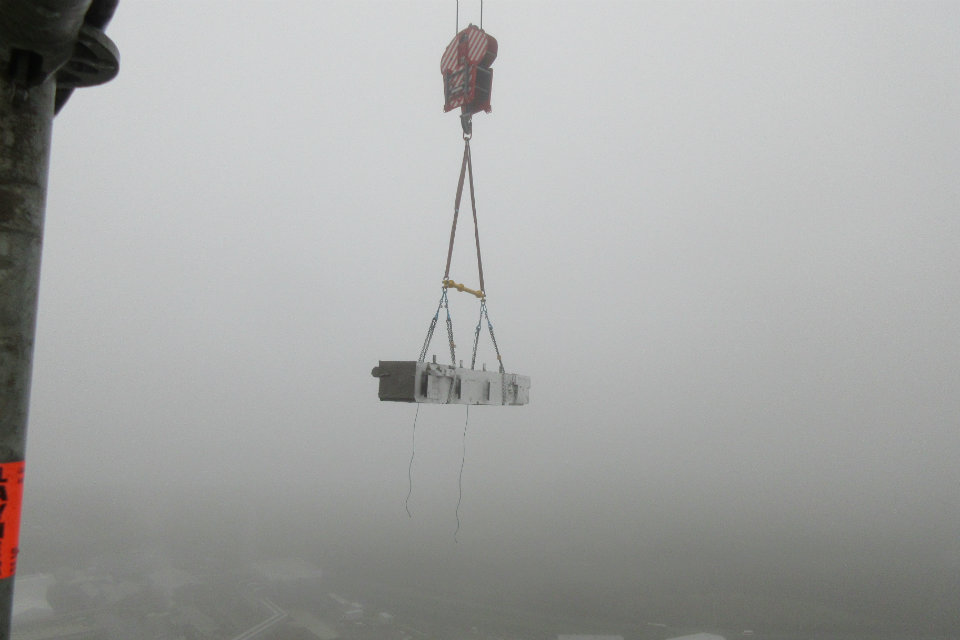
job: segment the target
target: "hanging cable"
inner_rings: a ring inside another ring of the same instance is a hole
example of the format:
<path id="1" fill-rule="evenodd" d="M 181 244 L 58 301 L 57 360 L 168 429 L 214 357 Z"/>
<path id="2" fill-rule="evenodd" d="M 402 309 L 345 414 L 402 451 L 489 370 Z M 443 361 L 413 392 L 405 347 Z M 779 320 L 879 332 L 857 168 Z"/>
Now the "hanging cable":
<path id="1" fill-rule="evenodd" d="M 456 17 L 455 34 L 459 32 L 459 0 L 457 0 L 456 5 Z M 481 0 L 480 5 L 480 28 L 482 31 L 483 25 L 483 0 Z"/>
<path id="2" fill-rule="evenodd" d="M 412 434 L 411 455 L 408 468 L 408 493 L 405 502 L 405 507 L 408 517 L 412 518 L 412 515 L 409 509 L 409 500 L 412 494 L 412 469 L 415 453 L 415 436 L 417 420 L 419 412 L 420 403 L 417 403 L 417 407 L 413 424 Z"/>
<path id="3" fill-rule="evenodd" d="M 469 411 L 470 405 L 466 405 L 466 417 L 463 434 L 462 458 L 458 484 L 459 490 L 459 495 L 456 510 L 456 520 L 457 524 L 454 536 L 455 543 L 458 542 L 457 537 L 460 527 L 459 509 L 462 501 L 462 483 L 463 471 L 465 463 L 465 456 L 467 429 L 469 421 Z"/>

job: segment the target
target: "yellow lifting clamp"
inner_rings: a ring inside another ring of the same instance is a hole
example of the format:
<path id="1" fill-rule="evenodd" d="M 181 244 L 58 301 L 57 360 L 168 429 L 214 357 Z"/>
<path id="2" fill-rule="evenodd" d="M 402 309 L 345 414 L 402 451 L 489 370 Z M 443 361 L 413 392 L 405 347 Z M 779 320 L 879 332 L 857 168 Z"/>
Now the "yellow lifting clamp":
<path id="1" fill-rule="evenodd" d="M 476 290 L 469 288 L 464 285 L 449 279 L 443 279 L 442 284 L 445 289 L 453 288 L 461 292 L 465 292 L 471 294 L 479 299 L 484 300 L 485 298 L 485 293 L 480 290 Z"/>

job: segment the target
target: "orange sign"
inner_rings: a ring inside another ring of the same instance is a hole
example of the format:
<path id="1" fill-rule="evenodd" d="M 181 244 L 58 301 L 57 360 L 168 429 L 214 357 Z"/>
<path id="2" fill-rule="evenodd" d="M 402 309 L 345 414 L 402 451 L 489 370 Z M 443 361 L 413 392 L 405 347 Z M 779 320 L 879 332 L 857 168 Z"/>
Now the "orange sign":
<path id="1" fill-rule="evenodd" d="M 19 549 L 19 534 L 24 474 L 24 461 L 0 463 L 0 579 L 12 577 L 16 572 L 16 561 Z"/>

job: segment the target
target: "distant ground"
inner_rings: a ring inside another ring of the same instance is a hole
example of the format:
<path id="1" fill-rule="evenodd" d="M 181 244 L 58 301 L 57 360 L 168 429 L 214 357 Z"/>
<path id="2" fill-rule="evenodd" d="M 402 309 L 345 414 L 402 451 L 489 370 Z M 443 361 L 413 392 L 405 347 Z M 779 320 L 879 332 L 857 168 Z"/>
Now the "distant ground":
<path id="1" fill-rule="evenodd" d="M 674 579 L 661 573 L 626 593 L 619 586 L 557 573 L 548 566 L 533 576 L 520 565 L 513 572 L 492 552 L 486 565 L 462 574 L 432 560 L 423 550 L 386 547 L 363 531 L 331 540 L 313 535 L 309 511 L 291 506 L 260 509 L 270 523 L 267 536 L 253 536 L 233 517 L 247 509 L 241 498 L 218 501 L 216 508 L 199 500 L 173 513 L 125 508 L 126 500 L 96 499 L 62 492 L 44 502 L 27 502 L 19 572 L 61 575 L 114 560 L 115 570 L 137 570 L 121 558 L 166 557 L 176 567 L 189 570 L 215 562 L 225 567 L 243 567 L 254 557 L 298 557 L 322 567 L 329 584 L 396 616 L 398 624 L 446 631 L 486 629 L 496 636 L 547 640 L 560 633 L 602 633 L 622 635 L 628 640 L 660 640 L 671 635 L 707 630 L 724 634 L 729 639 L 753 629 L 753 638 L 806 638 L 829 639 L 924 637 L 958 637 L 960 609 L 946 601 L 957 593 L 949 584 L 949 576 L 912 575 L 908 566 L 856 591 L 843 593 L 834 584 L 799 586 L 770 584 L 752 591 L 742 566 L 734 565 L 747 589 L 728 589 L 722 563 L 716 580 L 697 583 L 696 564 L 687 563 Z M 930 616 L 915 608 L 878 607 L 878 603 L 898 603 L 900 590 L 928 596 L 923 602 Z M 761 576 L 765 556 L 759 550 L 751 571 Z M 48 526 L 47 522 L 70 522 L 70 528 Z M 290 511 L 301 513 L 302 520 L 287 521 Z M 219 594 L 236 600 L 240 594 Z"/>

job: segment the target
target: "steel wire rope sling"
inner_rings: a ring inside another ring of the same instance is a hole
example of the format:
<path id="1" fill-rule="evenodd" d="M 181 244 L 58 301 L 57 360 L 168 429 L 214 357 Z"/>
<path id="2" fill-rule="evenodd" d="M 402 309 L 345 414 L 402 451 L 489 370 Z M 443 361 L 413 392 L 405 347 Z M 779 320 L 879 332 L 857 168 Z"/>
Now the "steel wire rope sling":
<path id="1" fill-rule="evenodd" d="M 497 41 L 480 27 L 472 24 L 456 34 L 443 53 L 441 61 L 445 100 L 444 112 L 459 108 L 464 148 L 454 204 L 454 212 L 440 298 L 436 312 L 430 323 L 417 361 L 381 361 L 372 373 L 380 380 L 379 396 L 381 400 L 436 403 L 520 405 L 528 404 L 530 381 L 528 376 L 507 373 L 488 311 L 480 245 L 470 141 L 472 137 L 472 114 L 482 111 L 489 112 L 492 81 L 491 65 L 497 55 Z M 456 232 L 465 183 L 469 185 L 479 281 L 479 289 L 472 289 L 449 278 Z M 470 294 L 481 300 L 469 370 L 458 366 L 448 294 L 450 288 Z M 425 362 L 441 312 L 445 314 L 451 365 L 437 364 L 435 355 L 432 362 Z M 485 321 L 498 360 L 498 372 L 476 371 L 477 345 Z M 490 387 L 498 382 L 500 387 L 499 399 Z"/>

